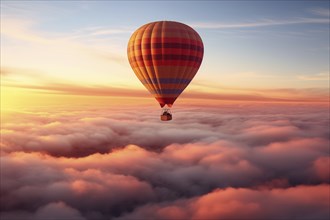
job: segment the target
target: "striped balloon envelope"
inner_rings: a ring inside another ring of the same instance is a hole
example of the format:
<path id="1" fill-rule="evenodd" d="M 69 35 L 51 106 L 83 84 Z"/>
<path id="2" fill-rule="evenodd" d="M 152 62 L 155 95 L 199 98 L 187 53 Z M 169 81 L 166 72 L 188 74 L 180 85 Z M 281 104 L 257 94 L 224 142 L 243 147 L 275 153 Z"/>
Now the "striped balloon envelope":
<path id="1" fill-rule="evenodd" d="M 198 33 L 189 26 L 182 23 L 171 21 L 159 21 L 146 24 L 136 30 L 132 35 L 129 41 L 127 50 L 129 62 L 133 70 L 138 78 L 142 83 L 156 99 L 162 107 L 166 106 L 171 107 L 175 101 L 192 80 L 197 72 L 202 62 L 204 49 L 202 40 Z"/>

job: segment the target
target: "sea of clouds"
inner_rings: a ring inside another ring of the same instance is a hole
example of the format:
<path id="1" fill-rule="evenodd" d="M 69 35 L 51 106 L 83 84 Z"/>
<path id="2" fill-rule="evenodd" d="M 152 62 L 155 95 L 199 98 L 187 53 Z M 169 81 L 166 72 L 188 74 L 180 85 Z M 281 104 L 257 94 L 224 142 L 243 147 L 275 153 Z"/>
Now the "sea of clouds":
<path id="1" fill-rule="evenodd" d="M 329 120 L 328 105 L 293 103 L 264 103 L 239 102 L 208 105 L 198 105 L 183 106 L 173 109 L 174 120 L 169 122 L 159 121 L 159 111 L 144 106 L 100 108 L 96 107 L 74 108 L 58 108 L 35 111 L 20 111 L 7 113 L 2 121 L 1 134 L 1 219 L 6 220 L 84 219 L 88 220 L 165 219 L 309 219 L 317 220 L 328 219 L 330 214 L 329 145 Z"/>

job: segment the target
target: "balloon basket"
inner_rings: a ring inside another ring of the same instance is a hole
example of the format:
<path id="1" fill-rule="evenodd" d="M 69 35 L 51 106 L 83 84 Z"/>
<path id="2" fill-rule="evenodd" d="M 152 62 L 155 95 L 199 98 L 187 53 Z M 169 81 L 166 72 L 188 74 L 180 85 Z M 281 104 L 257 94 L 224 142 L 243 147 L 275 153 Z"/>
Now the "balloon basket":
<path id="1" fill-rule="evenodd" d="M 161 121 L 168 121 L 172 120 L 172 115 L 170 109 L 164 108 L 162 111 L 162 113 L 160 117 L 161 119 Z"/>

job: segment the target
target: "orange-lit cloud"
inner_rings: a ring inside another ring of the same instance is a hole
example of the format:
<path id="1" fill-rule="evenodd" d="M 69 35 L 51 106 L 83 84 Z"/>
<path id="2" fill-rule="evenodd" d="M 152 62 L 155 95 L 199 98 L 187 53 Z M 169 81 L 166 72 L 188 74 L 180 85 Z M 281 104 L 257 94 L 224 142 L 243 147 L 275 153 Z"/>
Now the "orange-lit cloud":
<path id="1" fill-rule="evenodd" d="M 205 219 L 267 219 L 272 218 L 276 219 L 289 218 L 294 218 L 297 216 L 305 217 L 308 219 L 324 219 L 329 211 L 328 206 L 329 206 L 328 185 L 319 185 L 317 186 L 301 186 L 284 189 L 262 190 L 262 191 L 238 188 L 228 188 L 220 190 L 219 189 L 205 195 L 191 199 L 185 199 L 170 203 L 165 203 L 154 205 L 146 205 L 137 209 L 132 213 L 123 216 L 117 219 L 127 219 L 131 220 L 143 218 L 147 216 L 153 219 L 190 219 L 194 220 Z"/>
<path id="2" fill-rule="evenodd" d="M 329 181 L 330 177 L 329 166 L 330 168 L 330 157 L 328 157 L 324 156 L 326 157 L 321 157 L 314 161 L 314 169 L 316 176 L 323 180 L 328 181 Z"/>

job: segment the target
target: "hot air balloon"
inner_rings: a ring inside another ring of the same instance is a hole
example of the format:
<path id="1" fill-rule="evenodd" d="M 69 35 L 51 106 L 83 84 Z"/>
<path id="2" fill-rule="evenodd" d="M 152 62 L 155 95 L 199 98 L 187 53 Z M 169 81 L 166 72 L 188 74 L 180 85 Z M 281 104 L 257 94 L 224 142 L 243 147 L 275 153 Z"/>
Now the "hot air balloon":
<path id="1" fill-rule="evenodd" d="M 192 28 L 185 24 L 173 21 L 159 21 L 146 24 L 137 29 L 130 38 L 127 49 L 128 59 L 131 66 L 135 74 L 142 83 L 156 99 L 163 109 L 160 120 L 167 121 L 172 119 L 172 115 L 170 109 L 177 98 L 189 84 L 197 72 L 202 62 L 204 50 L 202 40 L 198 33 Z"/>

